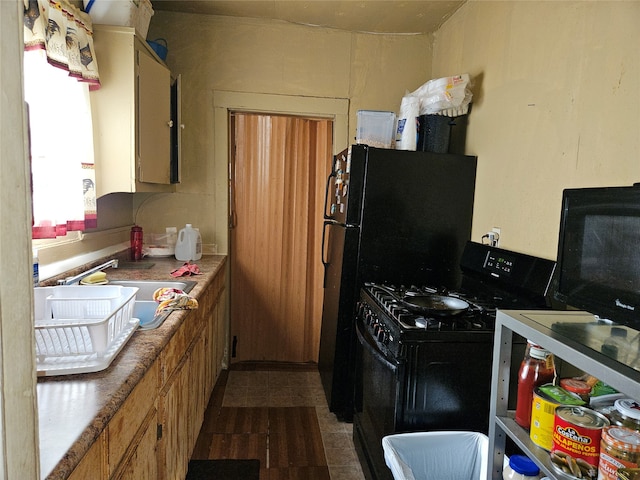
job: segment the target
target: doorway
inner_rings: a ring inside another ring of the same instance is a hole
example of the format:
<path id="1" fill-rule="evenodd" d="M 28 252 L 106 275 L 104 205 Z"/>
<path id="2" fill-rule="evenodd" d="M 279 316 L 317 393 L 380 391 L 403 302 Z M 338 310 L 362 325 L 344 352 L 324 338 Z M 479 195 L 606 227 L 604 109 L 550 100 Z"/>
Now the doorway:
<path id="1" fill-rule="evenodd" d="M 333 128 L 332 119 L 259 113 L 231 112 L 230 139 L 230 313 L 231 361 L 317 362 L 322 311 L 322 292 L 321 235 L 325 182 L 331 167 Z"/>

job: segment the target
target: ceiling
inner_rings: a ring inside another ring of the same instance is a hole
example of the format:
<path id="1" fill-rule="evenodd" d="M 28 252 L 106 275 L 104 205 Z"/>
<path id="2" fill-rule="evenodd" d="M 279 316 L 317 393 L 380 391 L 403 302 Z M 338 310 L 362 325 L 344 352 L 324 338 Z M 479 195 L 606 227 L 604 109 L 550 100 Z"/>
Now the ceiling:
<path id="1" fill-rule="evenodd" d="M 326 27 L 350 31 L 378 33 L 418 34 L 431 33 L 438 29 L 467 0 L 152 0 L 153 10 L 158 11 L 170 11 L 187 13 L 282 20 L 291 23 Z"/>

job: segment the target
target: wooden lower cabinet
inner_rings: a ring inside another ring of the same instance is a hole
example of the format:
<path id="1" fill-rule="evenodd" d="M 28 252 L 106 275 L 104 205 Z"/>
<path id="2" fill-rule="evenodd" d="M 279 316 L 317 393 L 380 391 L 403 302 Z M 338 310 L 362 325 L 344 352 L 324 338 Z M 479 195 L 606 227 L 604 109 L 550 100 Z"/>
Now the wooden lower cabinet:
<path id="1" fill-rule="evenodd" d="M 138 441 L 148 426 L 150 415 L 155 414 L 157 392 L 159 377 L 159 363 L 156 361 L 143 378 L 136 386 L 120 409 L 109 422 L 107 429 L 108 446 L 107 451 L 107 456 L 110 478 L 119 478 L 119 472 L 127 467 L 123 466 L 138 448 Z"/>
<path id="2" fill-rule="evenodd" d="M 181 480 L 185 478 L 189 461 L 201 427 L 208 401 L 220 370 L 218 351 L 211 348 L 212 343 L 218 344 L 217 339 L 210 337 L 214 331 L 216 336 L 220 330 L 219 323 L 223 318 L 218 312 L 218 302 L 224 295 L 225 286 L 224 273 L 222 271 L 200 298 L 198 310 L 192 311 L 183 323 L 184 330 L 175 335 L 165 350 L 171 356 L 162 356 L 167 382 L 162 386 L 159 397 L 159 422 L 161 429 L 158 460 L 160 478 L 166 480 Z M 175 340 L 182 348 L 181 362 L 176 365 L 174 356 L 179 350 L 170 344 Z M 208 377 L 216 372 L 213 380 Z"/>
<path id="3" fill-rule="evenodd" d="M 225 303 L 225 274 L 223 269 L 200 297 L 198 309 L 188 312 L 175 333 L 154 364 L 147 372 L 69 477 L 73 480 L 84 480 L 88 478 L 99 480 L 185 480 L 188 464 L 200 430 L 209 398 L 221 369 L 225 340 L 217 337 L 224 335 Z"/>
<path id="4" fill-rule="evenodd" d="M 188 438 L 189 376 L 188 359 L 185 359 L 169 382 L 164 388 L 160 396 L 160 423 L 161 433 L 159 455 L 160 479 L 184 479 L 186 475 L 190 453 Z"/>

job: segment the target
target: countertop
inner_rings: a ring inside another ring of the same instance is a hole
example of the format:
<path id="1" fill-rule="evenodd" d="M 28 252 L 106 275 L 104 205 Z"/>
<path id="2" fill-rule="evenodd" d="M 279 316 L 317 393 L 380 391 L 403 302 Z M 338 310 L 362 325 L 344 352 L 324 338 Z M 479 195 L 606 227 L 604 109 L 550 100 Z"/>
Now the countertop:
<path id="1" fill-rule="evenodd" d="M 188 311 L 174 311 L 159 328 L 152 330 L 136 331 L 108 368 L 100 372 L 50 377 L 39 377 L 37 383 L 39 426 L 40 470 L 42 479 L 62 479 L 67 478 L 156 359 L 175 332 Z M 146 267 L 150 263 L 155 264 L 150 268 L 130 268 L 135 266 L 121 262 L 124 268 L 105 270 L 108 279 L 155 280 L 194 280 L 198 283 L 189 294 L 197 298 L 225 264 L 226 255 L 206 255 L 196 262 L 201 271 L 200 275 L 174 278 L 169 273 L 185 263 L 174 258 L 146 258 L 139 264 Z"/>

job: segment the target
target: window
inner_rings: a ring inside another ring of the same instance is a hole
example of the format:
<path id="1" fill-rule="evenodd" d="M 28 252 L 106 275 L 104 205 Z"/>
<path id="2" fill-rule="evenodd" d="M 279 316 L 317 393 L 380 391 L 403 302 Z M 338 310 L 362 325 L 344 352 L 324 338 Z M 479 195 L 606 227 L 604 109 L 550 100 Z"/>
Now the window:
<path id="1" fill-rule="evenodd" d="M 33 208 L 33 221 L 32 234 L 34 239 L 62 237 L 70 231 L 80 231 L 97 226 L 95 179 L 93 167 L 93 133 L 89 95 L 89 86 L 98 87 L 96 60 L 93 54 L 91 23 L 88 16 L 63 0 L 31 0 L 25 9 L 24 24 L 25 45 L 24 72 L 25 99 L 28 105 L 29 115 Z"/>

